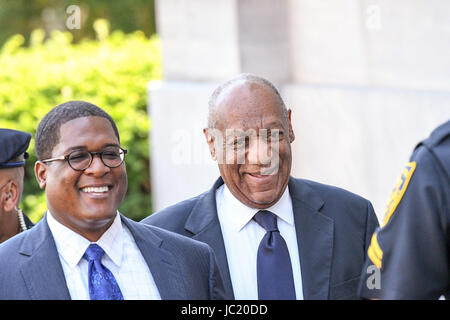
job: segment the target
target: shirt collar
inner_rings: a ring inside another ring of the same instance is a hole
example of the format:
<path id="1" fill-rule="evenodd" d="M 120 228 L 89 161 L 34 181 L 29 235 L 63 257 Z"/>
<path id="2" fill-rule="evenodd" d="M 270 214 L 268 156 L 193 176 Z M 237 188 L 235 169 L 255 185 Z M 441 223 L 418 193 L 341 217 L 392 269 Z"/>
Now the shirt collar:
<path id="1" fill-rule="evenodd" d="M 226 207 L 227 214 L 229 214 L 229 220 L 232 227 L 239 231 L 243 229 L 252 219 L 253 217 L 260 209 L 251 208 L 247 206 L 234 197 L 234 196 L 224 183 L 223 196 L 224 204 Z M 265 210 L 271 211 L 273 213 L 279 218 L 291 225 L 294 225 L 292 202 L 288 187 L 287 187 L 279 200 L 273 205 Z"/>
<path id="2" fill-rule="evenodd" d="M 103 248 L 105 252 L 118 267 L 120 267 L 122 261 L 123 247 L 123 230 L 120 215 L 118 211 L 112 225 L 105 232 L 97 242 L 98 245 Z"/>
<path id="3" fill-rule="evenodd" d="M 48 209 L 47 216 L 47 222 L 54 238 L 58 251 L 61 256 L 68 264 L 72 269 L 76 266 L 82 258 L 86 250 L 91 243 L 90 241 L 62 224 L 55 219 L 50 211 Z M 117 214 L 112 224 L 104 233 L 96 243 L 104 250 L 106 255 L 118 266 L 120 267 L 122 259 L 123 247 L 123 231 L 119 211 Z"/>

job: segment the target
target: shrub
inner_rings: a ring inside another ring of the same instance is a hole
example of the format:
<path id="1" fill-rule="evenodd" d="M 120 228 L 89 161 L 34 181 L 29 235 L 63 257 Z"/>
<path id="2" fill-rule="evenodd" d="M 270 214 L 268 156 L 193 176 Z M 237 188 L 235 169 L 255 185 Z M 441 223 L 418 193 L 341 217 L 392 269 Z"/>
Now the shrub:
<path id="1" fill-rule="evenodd" d="M 151 124 L 146 111 L 146 88 L 149 81 L 161 77 L 160 46 L 157 37 L 146 38 L 143 32 L 137 31 L 128 35 L 118 30 L 109 35 L 108 21 L 98 20 L 93 24 L 97 34 L 97 40 L 84 40 L 74 45 L 71 33 L 56 31 L 45 41 L 43 30 L 34 30 L 31 35 L 29 47 L 23 47 L 24 39 L 22 35 L 14 35 L 2 46 L 0 53 L 0 127 L 20 130 L 32 133 L 33 137 L 28 151 L 30 155 L 26 167 L 25 184 L 21 207 L 35 223 L 41 218 L 46 209 L 45 195 L 36 182 L 34 174 L 34 163 L 36 159 L 34 148 L 34 138 L 37 125 L 44 115 L 53 107 L 68 100 L 85 100 L 97 105 L 109 113 L 116 122 L 121 136 L 121 144 L 130 151 L 126 158 L 129 184 L 126 198 L 119 210 L 132 219 L 139 220 L 151 212 L 148 133 Z"/>

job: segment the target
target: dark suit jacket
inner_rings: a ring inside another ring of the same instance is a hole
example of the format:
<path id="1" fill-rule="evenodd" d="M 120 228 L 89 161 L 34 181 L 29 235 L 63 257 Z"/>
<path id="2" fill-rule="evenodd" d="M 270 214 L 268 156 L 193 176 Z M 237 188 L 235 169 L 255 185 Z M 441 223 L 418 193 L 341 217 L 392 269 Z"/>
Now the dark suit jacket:
<path id="1" fill-rule="evenodd" d="M 214 254 L 209 246 L 202 243 L 159 228 L 138 223 L 121 216 L 122 222 L 128 227 L 152 274 L 162 299 L 222 299 L 224 293 L 222 281 L 218 272 Z M 22 300 L 31 299 L 71 299 L 54 240 L 45 217 L 33 228 L 10 239 L 0 245 L 0 299 L 18 299 Z"/>
<path id="2" fill-rule="evenodd" d="M 357 288 L 364 262 L 366 252 L 372 235 L 378 223 L 375 213 L 371 204 L 368 200 L 342 189 L 302 179 L 296 179 L 291 177 L 289 183 L 289 189 L 292 200 L 302 276 L 303 295 L 305 299 L 357 299 Z M 216 189 L 224 183 L 220 177 L 210 190 L 196 197 L 181 202 L 145 218 L 142 222 L 161 227 L 209 244 L 215 252 L 218 263 L 227 293 L 232 295 L 233 291 L 221 229 L 217 213 L 215 195 Z"/>

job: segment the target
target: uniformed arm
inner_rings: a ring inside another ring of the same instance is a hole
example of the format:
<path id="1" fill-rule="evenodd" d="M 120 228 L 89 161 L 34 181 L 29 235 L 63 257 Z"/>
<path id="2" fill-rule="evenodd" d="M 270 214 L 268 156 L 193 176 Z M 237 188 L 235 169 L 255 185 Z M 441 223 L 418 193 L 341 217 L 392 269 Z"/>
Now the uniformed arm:
<path id="1" fill-rule="evenodd" d="M 373 207 L 369 200 L 368 202 L 367 217 L 366 227 L 365 240 L 365 251 L 366 253 L 370 244 L 371 238 L 373 234 L 379 226 L 379 223 Z"/>
<path id="2" fill-rule="evenodd" d="M 447 251 L 446 221 L 443 215 L 446 196 L 443 192 L 442 184 L 447 182 L 435 162 L 436 161 L 426 147 L 418 149 L 411 159 L 416 165 L 405 191 L 389 219 L 382 229 L 377 231 L 373 237 L 368 251 L 369 257 L 366 263 L 360 287 L 360 295 L 364 298 L 403 299 L 436 299 L 448 290 L 449 276 L 449 269 Z M 382 269 L 375 270 L 374 264 Z M 408 182 L 405 178 L 403 183 Z"/>

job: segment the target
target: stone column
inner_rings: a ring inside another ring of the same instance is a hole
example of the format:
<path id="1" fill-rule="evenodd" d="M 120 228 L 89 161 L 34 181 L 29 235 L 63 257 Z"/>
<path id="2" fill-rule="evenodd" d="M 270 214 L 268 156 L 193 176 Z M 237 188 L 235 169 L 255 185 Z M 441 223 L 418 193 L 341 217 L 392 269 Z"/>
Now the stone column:
<path id="1" fill-rule="evenodd" d="M 450 20 L 444 16 L 450 8 L 450 3 L 444 0 L 423 1 L 419 0 L 343 0 L 339 1 L 319 0 L 290 0 L 288 6 L 292 81 L 283 87 L 284 98 L 293 110 L 293 123 L 297 138 L 293 146 L 296 162 L 293 167 L 294 175 L 345 188 L 371 200 L 380 219 L 384 216 L 385 206 L 397 178 L 417 143 L 428 136 L 433 128 L 450 118 L 450 61 L 446 55 L 450 50 L 450 33 Z"/>
<path id="2" fill-rule="evenodd" d="M 151 119 L 151 159 L 153 208 L 157 210 L 183 199 L 196 195 L 210 188 L 219 174 L 216 163 L 211 160 L 202 131 L 206 124 L 208 101 L 210 95 L 218 84 L 240 73 L 249 72 L 264 76 L 278 84 L 287 83 L 290 78 L 287 23 L 287 1 L 257 0 L 164 0 L 156 2 L 157 30 L 162 40 L 163 66 L 163 81 L 149 84 L 149 112 Z"/>

